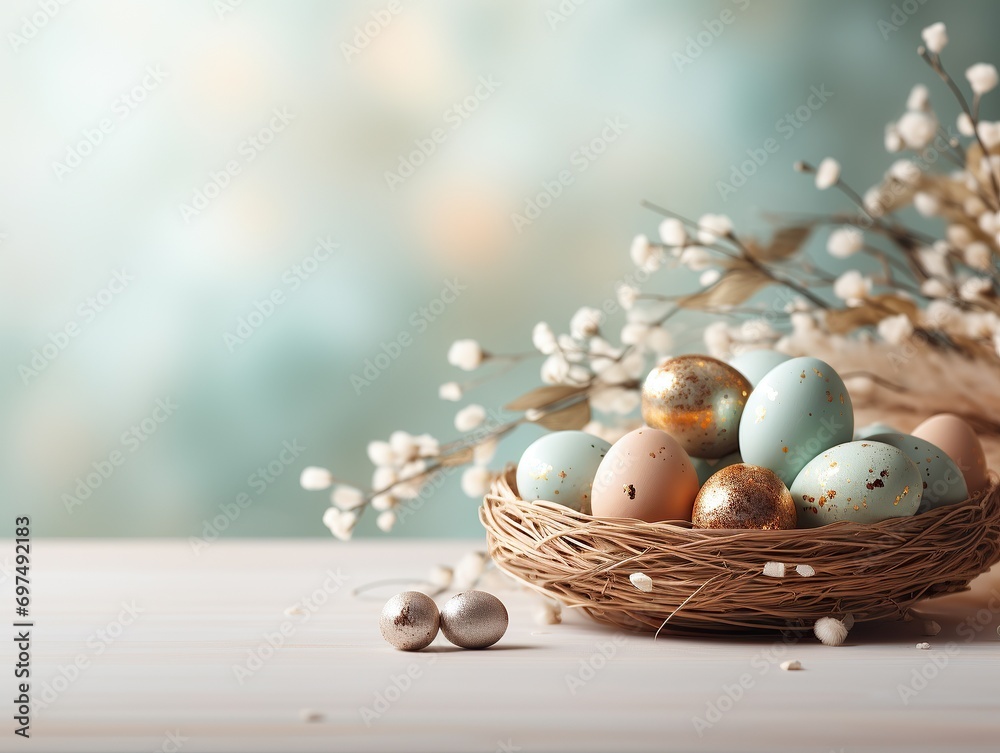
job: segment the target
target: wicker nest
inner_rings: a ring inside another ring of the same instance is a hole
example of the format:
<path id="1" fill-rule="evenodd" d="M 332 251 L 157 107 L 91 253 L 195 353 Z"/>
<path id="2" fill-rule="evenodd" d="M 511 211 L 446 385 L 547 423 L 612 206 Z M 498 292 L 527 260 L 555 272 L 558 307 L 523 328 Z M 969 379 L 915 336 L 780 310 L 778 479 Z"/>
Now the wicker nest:
<path id="1" fill-rule="evenodd" d="M 513 468 L 495 482 L 480 511 L 480 519 L 487 531 L 489 551 L 497 566 L 528 586 L 573 607 L 579 607 L 597 621 L 629 629 L 731 634 L 761 629 L 808 630 L 819 617 L 853 615 L 855 622 L 902 617 L 913 603 L 942 594 L 965 590 L 969 582 L 1000 559 L 1000 489 L 995 478 L 991 489 L 963 503 L 942 507 L 917 516 L 868 525 L 840 522 L 820 528 L 779 531 L 693 529 L 688 522 L 647 523 L 628 519 L 595 518 L 549 501 L 526 502 L 517 496 Z M 639 571 L 653 579 L 652 592 L 641 592 L 628 578 Z M 785 564 L 784 578 L 763 574 L 768 562 Z M 815 575 L 799 575 L 795 566 L 811 566 Z"/>

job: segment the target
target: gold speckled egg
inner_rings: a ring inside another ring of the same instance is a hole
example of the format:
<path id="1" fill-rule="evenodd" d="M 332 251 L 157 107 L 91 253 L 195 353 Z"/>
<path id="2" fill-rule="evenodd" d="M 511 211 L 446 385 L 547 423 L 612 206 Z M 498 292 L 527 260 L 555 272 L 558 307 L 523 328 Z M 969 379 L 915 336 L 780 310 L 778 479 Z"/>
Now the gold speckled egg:
<path id="1" fill-rule="evenodd" d="M 745 464 L 736 464 L 724 468 L 711 476 L 701 489 L 695 501 L 691 520 L 695 528 L 780 530 L 796 528 L 797 512 L 791 494 L 779 477 L 773 472 L 763 467 Z"/>
<path id="2" fill-rule="evenodd" d="M 649 426 L 663 430 L 675 438 L 690 456 L 700 458 L 719 458 L 739 450 L 739 426 L 744 407 L 752 389 L 750 382 L 737 370 L 721 361 L 703 355 L 685 355 L 668 359 L 650 372 L 642 387 L 642 417 Z"/>

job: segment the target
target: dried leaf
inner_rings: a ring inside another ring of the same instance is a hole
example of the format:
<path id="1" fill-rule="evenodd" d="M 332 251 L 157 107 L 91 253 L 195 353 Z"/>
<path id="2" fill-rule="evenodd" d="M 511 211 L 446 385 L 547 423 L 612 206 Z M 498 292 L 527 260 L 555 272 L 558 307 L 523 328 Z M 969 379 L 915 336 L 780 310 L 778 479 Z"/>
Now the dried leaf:
<path id="1" fill-rule="evenodd" d="M 801 248 L 812 232 L 812 226 L 791 226 L 781 228 L 775 232 L 768 246 L 760 246 L 755 243 L 747 244 L 748 249 L 753 257 L 760 261 L 774 261 L 784 259 L 794 254 Z"/>
<path id="2" fill-rule="evenodd" d="M 700 292 L 683 298 L 678 301 L 680 306 L 691 309 L 710 309 L 722 306 L 731 306 L 743 303 L 761 288 L 769 284 L 770 280 L 766 275 L 752 267 L 739 267 L 726 272 L 723 277 L 710 287 Z"/>
<path id="3" fill-rule="evenodd" d="M 574 430 L 581 429 L 590 421 L 591 413 L 589 401 L 584 399 L 567 407 L 541 417 L 535 423 L 553 431 Z"/>
<path id="4" fill-rule="evenodd" d="M 522 411 L 534 408 L 543 408 L 559 401 L 570 397 L 581 392 L 585 388 L 577 386 L 559 385 L 548 385 L 536 388 L 508 403 L 505 408 L 512 411 Z"/>

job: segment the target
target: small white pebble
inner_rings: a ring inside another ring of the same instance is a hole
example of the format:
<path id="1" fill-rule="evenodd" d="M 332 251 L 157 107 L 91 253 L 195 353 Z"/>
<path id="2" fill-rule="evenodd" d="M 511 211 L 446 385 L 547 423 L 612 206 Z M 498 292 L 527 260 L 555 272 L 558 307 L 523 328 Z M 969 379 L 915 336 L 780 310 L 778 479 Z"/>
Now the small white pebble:
<path id="1" fill-rule="evenodd" d="M 916 644 L 916 648 L 919 649 L 923 650 L 927 650 L 931 648 L 930 644 L 925 642 L 921 642 Z"/>
<path id="2" fill-rule="evenodd" d="M 802 668 L 801 662 L 797 660 L 791 660 L 783 662 L 779 665 L 782 670 L 789 671 L 801 670 Z"/>
<path id="3" fill-rule="evenodd" d="M 814 632 L 816 636 L 824 645 L 835 646 L 841 645 L 847 637 L 848 629 L 842 621 L 831 617 L 825 617 L 817 620 L 814 626 Z"/>
<path id="4" fill-rule="evenodd" d="M 808 565 L 797 565 L 795 569 L 797 574 L 803 577 L 811 577 L 815 574 L 815 570 L 812 566 Z"/>
<path id="5" fill-rule="evenodd" d="M 770 577 L 783 578 L 785 575 L 785 564 L 780 562 L 774 562 L 773 561 L 765 563 L 763 570 L 763 575 Z"/>
<path id="6" fill-rule="evenodd" d="M 635 588 L 643 592 L 648 593 L 653 590 L 653 583 L 651 578 L 640 572 L 630 574 L 629 579 L 630 581 Z"/>
<path id="7" fill-rule="evenodd" d="M 322 721 L 324 717 L 323 713 L 315 709 L 304 708 L 300 710 L 299 715 L 301 720 L 305 722 L 317 722 Z"/>
<path id="8" fill-rule="evenodd" d="M 924 623 L 924 634 L 930 636 L 934 636 L 938 635 L 941 631 L 941 625 L 937 622 L 933 620 L 926 620 Z"/>
<path id="9" fill-rule="evenodd" d="M 292 616 L 301 615 L 306 613 L 304 609 L 299 605 L 294 605 L 283 610 L 286 616 Z"/>

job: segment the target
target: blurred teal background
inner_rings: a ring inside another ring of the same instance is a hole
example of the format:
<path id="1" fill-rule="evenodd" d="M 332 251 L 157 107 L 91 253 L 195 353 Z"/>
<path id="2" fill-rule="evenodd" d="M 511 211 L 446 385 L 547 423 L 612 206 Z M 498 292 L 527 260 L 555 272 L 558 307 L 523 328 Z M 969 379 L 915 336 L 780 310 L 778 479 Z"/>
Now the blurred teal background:
<path id="1" fill-rule="evenodd" d="M 854 186 L 871 185 L 892 161 L 882 147 L 883 125 L 900 114 L 911 85 L 926 82 L 949 123 L 954 108 L 915 52 L 921 28 L 942 19 L 952 40 L 943 58 L 955 75 L 994 52 L 1000 5 L 987 2 L 581 2 L 235 2 L 17 2 L 0 11 L 3 170 L 0 176 L 0 272 L 2 321 L 3 533 L 10 534 L 14 514 L 31 514 L 36 536 L 193 536 L 243 492 L 252 499 L 223 536 L 329 536 L 320 521 L 328 497 L 297 488 L 300 469 L 317 463 L 362 486 L 370 480 L 365 444 L 398 428 L 452 439 L 455 404 L 438 401 L 438 384 L 464 376 L 444 361 L 450 342 L 473 336 L 498 353 L 525 352 L 533 323 L 545 319 L 562 331 L 579 304 L 602 302 L 629 268 L 628 246 L 635 232 L 654 234 L 659 219 L 638 204 L 647 198 L 691 216 L 725 211 L 743 228 L 762 229 L 766 210 L 811 211 L 840 205 L 790 169 L 794 160 L 837 156 Z M 776 121 L 805 102 L 814 85 L 834 94 L 736 194 L 723 201 L 715 184 L 774 132 Z M 481 535 L 474 502 L 461 494 L 457 476 L 392 536 Z M 536 221 L 516 232 L 509 216 L 565 168 L 577 177 Z M 403 331 L 414 341 L 358 396 L 349 379 Z M 537 382 L 536 362 L 469 396 L 490 407 Z M 570 161 L 575 150 L 600 134 L 608 117 L 628 126 L 584 172 Z M 445 135 L 421 165 L 401 182 L 385 176 L 438 128 Z M 410 318 L 455 278 L 466 289 L 424 328 Z M 114 470 L 70 514 L 63 501 L 93 469 Z M 301 446 L 276 478 L 263 482 L 255 469 L 278 460 L 285 442 Z M 495 463 L 516 458 L 533 435 L 525 430 L 504 441 Z M 692 283 L 687 275 L 663 270 L 649 287 L 669 292 Z M 322 237 L 340 245 L 320 262 L 307 261 Z M 242 343 L 227 337 L 247 318 L 261 322 Z M 277 288 L 282 293 L 267 317 L 250 315 Z M 678 349 L 698 349 L 698 332 L 678 331 Z M 365 516 L 357 535 L 373 534 L 373 516 Z"/>

